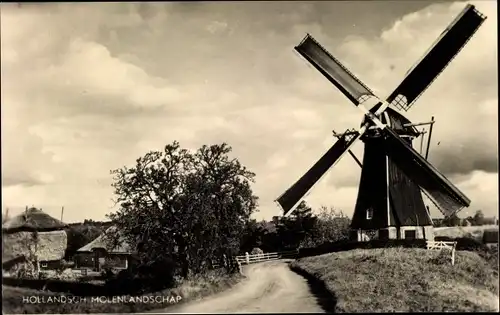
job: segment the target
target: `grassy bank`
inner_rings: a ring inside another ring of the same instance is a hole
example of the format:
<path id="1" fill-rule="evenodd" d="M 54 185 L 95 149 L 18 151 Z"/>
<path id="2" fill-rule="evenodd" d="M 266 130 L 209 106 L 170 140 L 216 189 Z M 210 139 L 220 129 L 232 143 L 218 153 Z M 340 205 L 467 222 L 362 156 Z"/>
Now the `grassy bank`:
<path id="1" fill-rule="evenodd" d="M 221 271 L 212 271 L 206 274 L 194 277 L 190 280 L 186 280 L 177 287 L 154 293 L 144 294 L 145 296 L 154 297 L 155 301 L 149 298 L 144 298 L 142 302 L 137 300 L 127 303 L 118 300 L 112 301 L 113 300 L 97 302 L 89 297 L 76 300 L 76 304 L 74 299 L 70 303 L 68 298 L 66 303 L 62 303 L 58 301 L 51 301 L 49 297 L 61 298 L 65 294 L 58 292 L 50 292 L 27 289 L 18 287 L 2 286 L 3 296 L 3 313 L 18 314 L 29 313 L 126 313 L 141 312 L 169 307 L 176 304 L 194 300 L 216 293 L 220 292 L 232 286 L 243 278 L 240 274 L 229 275 Z M 32 302 L 23 302 L 23 297 L 30 298 Z M 126 300 L 129 300 L 130 296 L 125 296 Z M 181 297 L 179 301 L 178 296 Z"/>
<path id="2" fill-rule="evenodd" d="M 422 249 L 386 248 L 388 249 L 355 250 L 299 259 L 291 264 L 292 268 L 308 274 L 321 282 L 333 296 L 332 303 L 336 300 L 335 312 L 416 312 L 455 311 L 459 312 L 482 311 L 498 311 L 499 304 L 498 289 L 498 269 L 475 252 L 460 251 L 456 253 L 455 266 L 450 265 L 450 252 L 443 253 Z"/>

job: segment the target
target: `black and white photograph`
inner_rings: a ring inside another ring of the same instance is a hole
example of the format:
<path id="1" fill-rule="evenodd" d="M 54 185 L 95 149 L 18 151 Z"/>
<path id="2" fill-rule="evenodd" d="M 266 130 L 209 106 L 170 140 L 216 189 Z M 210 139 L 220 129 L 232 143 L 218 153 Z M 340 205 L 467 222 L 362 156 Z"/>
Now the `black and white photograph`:
<path id="1" fill-rule="evenodd" d="M 2 309 L 4 314 L 165 313 L 343 313 L 396 312 L 499 312 L 498 57 L 497 2 L 493 0 L 461 1 L 408 0 L 340 1 L 16 2 L 0 4 L 2 236 Z"/>

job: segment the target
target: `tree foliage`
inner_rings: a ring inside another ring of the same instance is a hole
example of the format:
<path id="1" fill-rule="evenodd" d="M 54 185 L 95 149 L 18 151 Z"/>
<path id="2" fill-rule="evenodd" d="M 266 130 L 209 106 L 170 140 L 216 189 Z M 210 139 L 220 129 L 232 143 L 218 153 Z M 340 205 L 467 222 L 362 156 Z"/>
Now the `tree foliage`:
<path id="1" fill-rule="evenodd" d="M 316 244 L 321 244 L 327 242 L 333 242 L 345 240 L 348 240 L 349 236 L 350 219 L 340 210 L 335 209 L 334 207 L 330 207 L 322 206 L 319 210 L 315 233 L 315 238 Z"/>
<path id="2" fill-rule="evenodd" d="M 83 224 L 81 225 L 77 225 L 71 226 L 66 230 L 67 236 L 67 246 L 65 254 L 65 259 L 70 259 L 75 254 L 77 250 L 91 242 L 97 238 L 100 234 L 105 231 L 101 228 L 90 225 Z"/>
<path id="3" fill-rule="evenodd" d="M 485 218 L 483 213 L 482 210 L 477 210 L 473 218 L 473 225 L 480 226 L 485 224 Z"/>
<path id="4" fill-rule="evenodd" d="M 194 152 L 181 148 L 177 141 L 165 146 L 163 151 L 150 152 L 137 159 L 134 167 L 124 167 L 112 171 L 114 178 L 113 185 L 120 209 L 109 216 L 125 239 L 132 247 L 137 249 L 137 258 L 140 265 L 149 266 L 172 260 L 177 263 L 183 277 L 187 277 L 189 272 L 198 273 L 206 269 L 210 261 L 221 258 L 224 254 L 233 256 L 239 249 L 240 236 L 252 213 L 256 210 L 257 198 L 253 193 L 250 185 L 254 180 L 254 174 L 246 169 L 238 160 L 229 158 L 231 147 L 224 143 L 219 145 L 203 146 Z"/>
<path id="5" fill-rule="evenodd" d="M 456 226 L 460 226 L 461 224 L 461 220 L 456 214 L 452 214 L 452 215 L 447 217 L 443 219 L 441 225 L 444 226 L 451 227 Z"/>
<path id="6" fill-rule="evenodd" d="M 278 233 L 280 237 L 282 248 L 286 249 L 290 248 L 291 249 L 297 248 L 305 239 L 313 233 L 317 219 L 312 212 L 312 208 L 308 206 L 306 202 L 302 201 L 290 215 L 289 217 L 282 217 L 279 221 L 277 228 Z"/>
<path id="7" fill-rule="evenodd" d="M 251 252 L 252 248 L 257 247 L 262 249 L 266 252 L 271 252 L 295 249 L 298 247 L 315 247 L 326 243 L 347 240 L 349 236 L 350 219 L 343 212 L 332 207 L 322 206 L 315 214 L 312 209 L 306 202 L 301 202 L 289 217 L 274 217 L 272 221 L 264 221 L 258 222 L 254 220 L 249 221 L 242 235 L 242 240 L 241 253 Z"/>

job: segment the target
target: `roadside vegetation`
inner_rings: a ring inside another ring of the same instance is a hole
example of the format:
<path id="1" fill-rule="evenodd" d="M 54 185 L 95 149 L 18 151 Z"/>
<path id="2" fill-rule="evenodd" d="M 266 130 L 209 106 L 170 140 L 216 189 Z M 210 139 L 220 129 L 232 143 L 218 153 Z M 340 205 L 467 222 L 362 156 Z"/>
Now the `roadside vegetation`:
<path id="1" fill-rule="evenodd" d="M 225 290 L 237 283 L 244 277 L 239 274 L 230 274 L 220 271 L 210 271 L 203 275 L 198 275 L 188 280 L 184 280 L 173 288 L 169 288 L 156 292 L 145 293 L 144 296 L 154 297 L 155 301 L 150 300 L 136 301 L 128 303 L 113 303 L 111 299 L 109 303 L 102 300 L 99 302 L 92 301 L 90 297 L 82 297 L 78 299 L 79 303 L 69 303 L 49 302 L 48 297 L 60 298 L 66 293 L 36 290 L 20 287 L 2 286 L 3 312 L 9 314 L 39 314 L 43 313 L 60 314 L 109 313 L 132 313 L 156 310 L 199 299 Z M 27 298 L 32 297 L 42 298 L 44 302 L 36 303 L 27 303 L 22 301 L 23 297 Z M 126 298 L 134 298 L 139 295 L 125 295 Z"/>

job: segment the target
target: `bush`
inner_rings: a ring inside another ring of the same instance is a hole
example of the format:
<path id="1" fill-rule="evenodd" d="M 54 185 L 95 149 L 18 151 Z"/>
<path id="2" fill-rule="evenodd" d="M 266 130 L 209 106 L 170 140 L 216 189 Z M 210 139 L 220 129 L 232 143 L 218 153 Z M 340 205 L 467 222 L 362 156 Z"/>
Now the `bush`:
<path id="1" fill-rule="evenodd" d="M 253 248 L 250 254 L 253 255 L 265 254 L 263 253 L 265 252 L 261 249 L 257 247 L 256 247 L 254 248 Z"/>
<path id="2" fill-rule="evenodd" d="M 142 265 L 124 270 L 120 271 L 116 276 L 109 277 L 106 282 L 106 286 L 109 290 L 118 294 L 129 293 L 138 293 L 159 291 L 168 288 L 172 287 L 176 284 L 175 277 L 176 264 L 172 259 L 158 260 L 149 265 Z"/>

